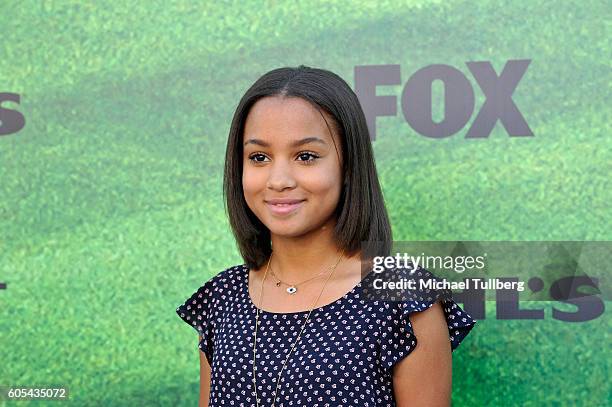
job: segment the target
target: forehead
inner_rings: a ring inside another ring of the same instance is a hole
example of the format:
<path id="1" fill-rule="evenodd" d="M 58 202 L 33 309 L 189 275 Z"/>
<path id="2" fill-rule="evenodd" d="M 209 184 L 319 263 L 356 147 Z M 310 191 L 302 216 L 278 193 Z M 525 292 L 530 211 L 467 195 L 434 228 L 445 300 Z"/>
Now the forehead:
<path id="1" fill-rule="evenodd" d="M 311 103 L 303 99 L 295 97 L 286 98 L 276 96 L 272 97 L 265 97 L 259 100 L 251 107 L 245 123 L 243 139 L 254 137 L 261 139 L 274 139 L 278 137 L 289 140 L 305 136 L 315 136 L 331 141 L 330 128 L 333 132 L 333 120 L 331 116 L 321 110 L 321 114 Z M 325 121 L 330 124 L 329 130 Z M 325 120 L 321 115 L 325 115 Z"/>

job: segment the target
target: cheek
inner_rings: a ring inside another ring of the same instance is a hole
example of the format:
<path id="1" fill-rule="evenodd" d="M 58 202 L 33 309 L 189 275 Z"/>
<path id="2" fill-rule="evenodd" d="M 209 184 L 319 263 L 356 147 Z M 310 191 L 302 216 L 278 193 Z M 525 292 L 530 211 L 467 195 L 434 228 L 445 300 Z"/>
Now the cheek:
<path id="1" fill-rule="evenodd" d="M 265 178 L 264 180 L 260 174 L 259 176 L 256 172 L 245 170 L 242 177 L 242 185 L 245 196 L 254 194 L 255 193 L 262 189 L 262 182 L 265 187 Z"/>
<path id="2" fill-rule="evenodd" d="M 243 174 L 242 181 L 243 195 L 246 202 L 248 206 L 253 212 L 257 212 L 256 209 L 257 195 L 262 189 L 259 182 L 258 178 L 253 173 L 245 172 Z"/>
<path id="3" fill-rule="evenodd" d="M 342 183 L 339 174 L 332 174 L 331 171 L 326 171 L 315 176 L 313 175 L 303 178 L 302 184 L 309 192 L 316 195 L 320 194 L 321 200 L 334 200 L 338 197 Z"/>

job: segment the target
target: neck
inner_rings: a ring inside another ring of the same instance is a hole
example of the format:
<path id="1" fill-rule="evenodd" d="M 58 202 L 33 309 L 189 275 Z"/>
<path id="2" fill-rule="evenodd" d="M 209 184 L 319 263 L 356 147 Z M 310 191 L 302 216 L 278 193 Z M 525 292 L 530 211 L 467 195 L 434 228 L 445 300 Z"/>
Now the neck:
<path id="1" fill-rule="evenodd" d="M 329 222 L 304 236 L 290 237 L 275 235 L 271 236 L 273 252 L 270 264 L 277 276 L 286 281 L 296 283 L 317 275 L 335 265 L 342 252 L 333 240 L 333 228 L 336 222 Z M 343 259 L 347 258 L 349 254 L 344 254 Z M 342 258 L 338 266 L 342 265 Z"/>

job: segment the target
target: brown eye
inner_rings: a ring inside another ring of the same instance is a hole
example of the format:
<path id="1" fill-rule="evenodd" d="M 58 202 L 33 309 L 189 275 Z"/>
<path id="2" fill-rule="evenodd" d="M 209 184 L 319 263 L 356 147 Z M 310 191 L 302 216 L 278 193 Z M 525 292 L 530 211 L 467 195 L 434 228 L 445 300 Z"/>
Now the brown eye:
<path id="1" fill-rule="evenodd" d="M 256 153 L 251 155 L 247 158 L 253 162 L 259 163 L 260 162 L 264 162 L 263 160 L 266 158 L 265 155 L 264 155 L 260 153 Z"/>
<path id="2" fill-rule="evenodd" d="M 307 158 L 303 160 L 299 160 L 307 163 L 311 163 L 314 162 L 316 159 L 321 158 L 318 155 L 310 152 L 303 152 L 298 154 L 298 157 Z"/>

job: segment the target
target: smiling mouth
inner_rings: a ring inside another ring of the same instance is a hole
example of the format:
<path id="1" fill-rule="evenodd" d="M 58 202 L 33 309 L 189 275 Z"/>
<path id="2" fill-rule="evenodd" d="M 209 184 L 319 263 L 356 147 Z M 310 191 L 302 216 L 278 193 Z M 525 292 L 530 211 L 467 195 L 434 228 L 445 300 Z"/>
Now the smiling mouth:
<path id="1" fill-rule="evenodd" d="M 299 201 L 301 202 L 290 203 L 276 204 L 272 204 L 266 201 L 266 205 L 271 212 L 276 215 L 286 215 L 291 213 L 297 210 L 303 205 L 304 201 Z"/>

